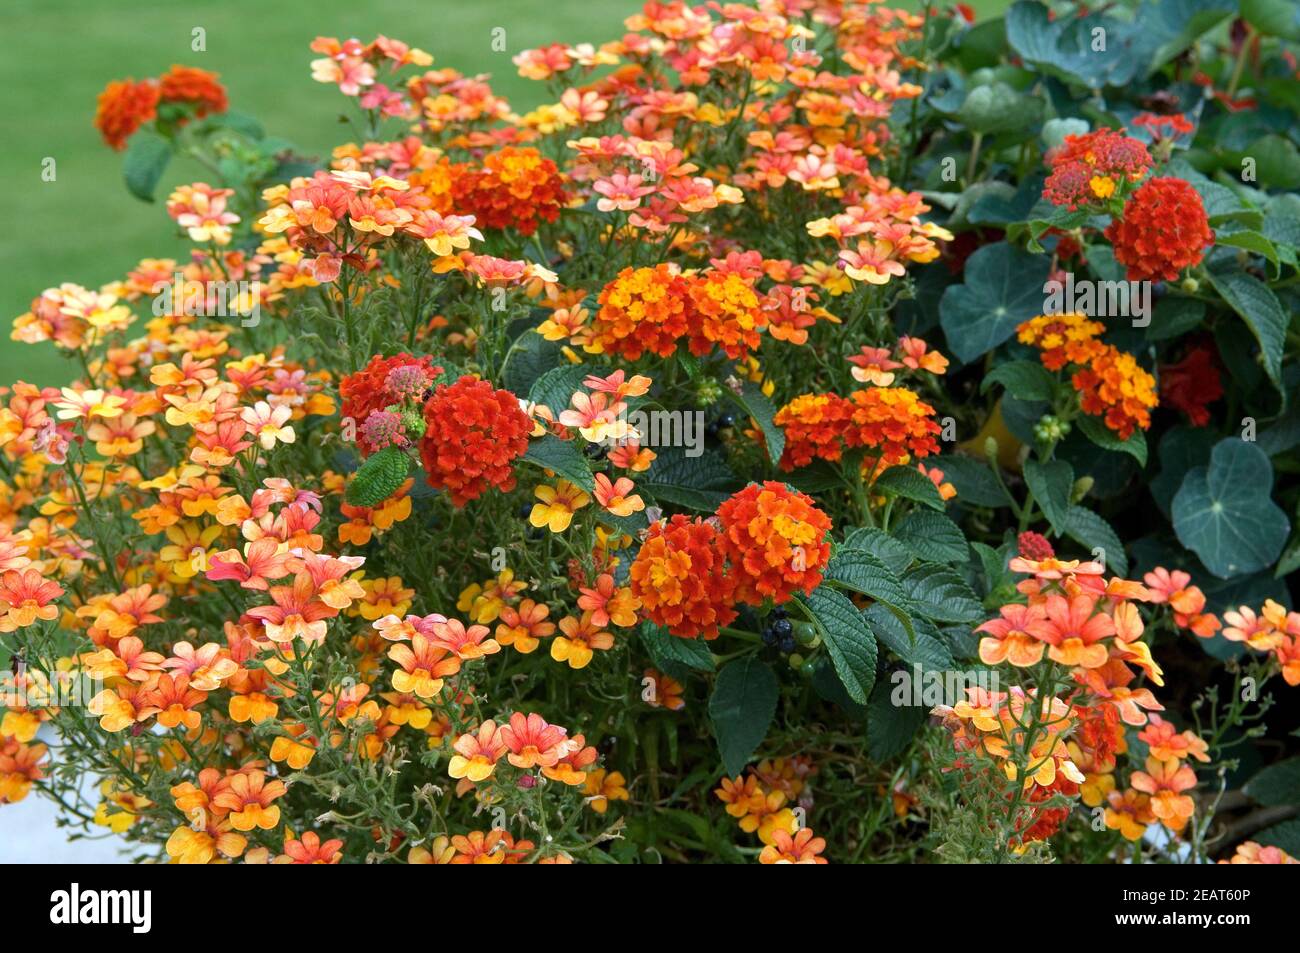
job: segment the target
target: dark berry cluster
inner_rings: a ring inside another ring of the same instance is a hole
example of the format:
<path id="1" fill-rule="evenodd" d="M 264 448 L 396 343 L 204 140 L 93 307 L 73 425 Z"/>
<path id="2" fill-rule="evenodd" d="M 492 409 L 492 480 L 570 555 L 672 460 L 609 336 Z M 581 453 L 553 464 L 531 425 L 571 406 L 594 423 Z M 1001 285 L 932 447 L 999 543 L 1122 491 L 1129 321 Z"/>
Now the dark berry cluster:
<path id="1" fill-rule="evenodd" d="M 788 617 L 785 609 L 777 607 L 771 613 L 761 633 L 764 644 L 770 648 L 777 648 L 782 654 L 790 654 L 795 650 L 796 642 L 792 623 Z"/>

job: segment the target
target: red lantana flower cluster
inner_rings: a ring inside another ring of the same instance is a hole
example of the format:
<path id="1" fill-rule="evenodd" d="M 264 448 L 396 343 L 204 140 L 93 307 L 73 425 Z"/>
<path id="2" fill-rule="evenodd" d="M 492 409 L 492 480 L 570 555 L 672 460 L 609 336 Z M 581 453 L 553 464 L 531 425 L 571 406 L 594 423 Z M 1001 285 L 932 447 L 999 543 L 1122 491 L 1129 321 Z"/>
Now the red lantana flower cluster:
<path id="1" fill-rule="evenodd" d="M 1152 159 L 1145 145 L 1137 140 L 1111 129 L 1100 129 L 1081 135 L 1066 136 L 1064 144 L 1048 156 L 1048 164 L 1052 171 L 1045 184 L 1043 196 L 1055 204 L 1074 210 L 1082 206 L 1095 205 L 1123 192 L 1124 186 L 1138 182 L 1151 166 Z"/>
<path id="2" fill-rule="evenodd" d="M 388 445 L 406 446 L 407 442 L 399 405 L 412 401 L 421 401 L 430 385 L 443 372 L 429 356 L 415 357 L 404 352 L 390 357 L 375 355 L 363 369 L 340 380 L 340 394 L 343 400 L 341 416 L 352 420 L 356 428 L 356 443 L 363 457 Z"/>
<path id="3" fill-rule="evenodd" d="M 1135 192 L 1124 208 L 1123 219 L 1112 222 L 1104 233 L 1113 245 L 1116 260 L 1127 267 L 1127 276 L 1130 281 L 1176 280 L 1185 268 L 1199 264 L 1206 248 L 1215 241 L 1201 197 L 1187 181 L 1173 177 L 1152 178 Z"/>
<path id="4" fill-rule="evenodd" d="M 449 491 L 453 503 L 458 507 L 478 497 L 491 485 L 507 493 L 516 486 L 512 462 L 526 452 L 533 423 L 520 407 L 518 399 L 508 391 L 496 389 L 489 382 L 465 376 L 450 385 L 439 385 L 424 407 L 425 432 L 420 442 L 420 451 L 429 486 Z"/>

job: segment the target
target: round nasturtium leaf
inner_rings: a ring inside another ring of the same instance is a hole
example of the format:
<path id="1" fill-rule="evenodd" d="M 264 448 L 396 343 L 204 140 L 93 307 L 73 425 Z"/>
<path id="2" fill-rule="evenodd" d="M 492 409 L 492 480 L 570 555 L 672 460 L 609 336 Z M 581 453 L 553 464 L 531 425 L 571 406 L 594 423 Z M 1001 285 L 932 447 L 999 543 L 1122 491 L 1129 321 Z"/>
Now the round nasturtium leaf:
<path id="1" fill-rule="evenodd" d="M 1172 519 L 1177 536 L 1182 544 L 1195 553 L 1212 573 L 1226 579 L 1265 569 L 1277 559 L 1289 535 L 1287 515 L 1270 499 L 1274 473 L 1268 456 L 1254 444 L 1235 438 L 1228 438 L 1214 446 L 1208 466 L 1195 467 L 1188 471 L 1172 502 Z"/>

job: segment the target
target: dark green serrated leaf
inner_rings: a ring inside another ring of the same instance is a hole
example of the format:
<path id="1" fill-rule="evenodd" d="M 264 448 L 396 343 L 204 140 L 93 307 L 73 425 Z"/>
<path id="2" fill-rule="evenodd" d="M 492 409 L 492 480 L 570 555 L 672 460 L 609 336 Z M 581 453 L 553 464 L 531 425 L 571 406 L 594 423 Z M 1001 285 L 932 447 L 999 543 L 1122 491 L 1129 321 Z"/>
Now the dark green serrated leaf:
<path id="1" fill-rule="evenodd" d="M 907 466 L 894 466 L 881 473 L 872 484 L 872 491 L 913 501 L 940 512 L 944 511 L 944 502 L 936 486 L 929 478 L 913 467 Z"/>
<path id="2" fill-rule="evenodd" d="M 825 574 L 825 580 L 838 584 L 869 597 L 881 604 L 898 620 L 910 637 L 914 634 L 913 623 L 908 608 L 908 600 L 900 581 L 893 571 L 882 561 L 871 553 L 858 549 L 841 548 L 830 561 Z"/>
<path id="3" fill-rule="evenodd" d="M 737 394 L 728 388 L 725 392 L 740 409 L 755 420 L 764 436 L 769 458 L 774 465 L 780 461 L 785 445 L 785 435 L 783 430 L 774 423 L 776 409 L 770 399 L 764 394 L 758 385 L 750 381 L 744 381 L 741 386 L 741 393 Z"/>
<path id="4" fill-rule="evenodd" d="M 709 713 L 725 769 L 730 776 L 739 775 L 764 738 L 774 715 L 779 693 L 779 683 L 770 666 L 752 656 L 728 662 L 719 672 L 708 705 Z"/>
<path id="5" fill-rule="evenodd" d="M 1126 576 L 1128 569 L 1128 562 L 1122 542 L 1109 523 L 1091 510 L 1081 506 L 1071 506 L 1067 513 L 1065 524 L 1065 534 L 1091 551 L 1098 548 L 1103 550 L 1108 571 L 1120 577 Z"/>
<path id="6" fill-rule="evenodd" d="M 943 671 L 953 667 L 953 660 L 950 650 L 934 624 L 923 618 L 916 619 L 914 634 L 904 629 L 897 618 L 878 603 L 862 613 L 876 636 L 878 642 L 890 649 L 899 659 L 910 664 L 920 664 L 925 671 Z"/>
<path id="7" fill-rule="evenodd" d="M 874 636 L 861 614 L 848 598 L 833 589 L 823 585 L 814 590 L 805 602 L 845 690 L 854 701 L 865 705 L 875 680 L 877 648 Z"/>
<path id="8" fill-rule="evenodd" d="M 1082 414 L 1076 422 L 1082 432 L 1093 444 L 1106 450 L 1126 453 L 1133 457 L 1141 467 L 1145 467 L 1148 457 L 1148 448 L 1144 432 L 1136 429 L 1127 439 L 1121 440 L 1100 418 Z"/>
<path id="9" fill-rule="evenodd" d="M 398 447 L 387 447 L 373 454 L 362 463 L 345 491 L 345 499 L 350 505 L 368 507 L 376 506 L 395 492 L 406 479 L 410 468 L 410 457 Z"/>
<path id="10" fill-rule="evenodd" d="M 588 492 L 594 491 L 594 477 L 586 458 L 575 441 L 566 441 L 549 434 L 539 438 L 531 440 L 523 460 L 534 465 L 551 471 Z"/>
<path id="11" fill-rule="evenodd" d="M 940 469 L 946 481 L 952 484 L 957 493 L 956 502 L 995 508 L 1010 506 L 1010 500 L 985 460 L 955 454 L 946 454 L 936 459 L 927 460 L 927 465 Z"/>
<path id="12" fill-rule="evenodd" d="M 999 384 L 1010 394 L 1017 399 L 1050 401 L 1053 397 L 1056 383 L 1052 375 L 1037 361 L 1011 361 L 997 366 L 985 377 L 980 386 L 980 392 L 985 394 L 993 384 Z"/>
<path id="13" fill-rule="evenodd" d="M 710 672 L 716 669 L 716 660 L 703 640 L 681 638 L 670 634 L 667 630 L 644 621 L 639 630 L 639 636 L 655 667 L 674 677 L 680 678 L 684 670 Z"/>
<path id="14" fill-rule="evenodd" d="M 949 563 L 964 562 L 968 557 L 968 548 L 966 540 L 959 527 L 944 515 L 927 510 L 912 510 L 893 530 L 893 535 L 919 559 L 929 562 Z"/>
<path id="15" fill-rule="evenodd" d="M 1043 464 L 1032 458 L 1025 461 L 1023 471 L 1026 484 L 1057 535 L 1064 533 L 1074 479 L 1072 465 L 1062 460 L 1053 460 Z"/>
<path id="16" fill-rule="evenodd" d="M 1260 346 L 1264 371 L 1279 392 L 1284 392 L 1281 377 L 1281 368 L 1288 318 L 1273 292 L 1267 285 L 1245 272 L 1210 272 L 1208 276 L 1211 284 L 1227 303 L 1246 323 Z"/>
<path id="17" fill-rule="evenodd" d="M 982 604 L 968 584 L 953 570 L 944 566 L 930 564 L 915 567 L 904 574 L 901 581 L 916 614 L 938 622 L 967 623 L 982 619 L 985 614 Z"/>
<path id="18" fill-rule="evenodd" d="M 862 550 L 874 556 L 887 566 L 896 576 L 906 570 L 916 557 L 906 545 L 883 531 L 874 527 L 854 528 L 848 531 L 842 548 L 846 550 L 857 549 Z"/>

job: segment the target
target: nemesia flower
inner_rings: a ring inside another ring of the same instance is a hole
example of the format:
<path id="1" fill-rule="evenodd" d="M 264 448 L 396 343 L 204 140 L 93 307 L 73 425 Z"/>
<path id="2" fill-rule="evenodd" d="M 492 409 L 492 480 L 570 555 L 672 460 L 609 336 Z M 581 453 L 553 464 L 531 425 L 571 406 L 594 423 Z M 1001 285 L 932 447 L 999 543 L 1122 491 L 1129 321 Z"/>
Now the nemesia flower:
<path id="1" fill-rule="evenodd" d="M 593 612 L 583 612 L 581 618 L 567 616 L 561 619 L 559 627 L 562 634 L 555 637 L 551 644 L 550 654 L 554 660 L 565 662 L 573 669 L 580 669 L 589 664 L 596 650 L 607 650 L 613 647 L 614 641 L 613 636 L 593 622 Z"/>
<path id="2" fill-rule="evenodd" d="M 538 766 L 545 767 L 553 766 L 570 751 L 571 743 L 564 728 L 550 724 L 537 713 L 525 714 L 516 712 L 511 715 L 508 724 L 501 728 L 501 740 L 509 750 L 507 760 L 516 767 L 525 770 Z"/>
<path id="3" fill-rule="evenodd" d="M 608 772 L 602 768 L 587 773 L 584 784 L 583 793 L 587 803 L 595 812 L 602 815 L 606 813 L 611 801 L 627 801 L 630 795 L 627 786 L 627 781 L 619 771 Z"/>
<path id="4" fill-rule="evenodd" d="M 501 609 L 495 635 L 496 640 L 500 645 L 511 646 L 522 654 L 529 654 L 537 649 L 540 639 L 554 634 L 556 628 L 554 623 L 547 620 L 550 612 L 548 605 L 536 603 L 533 599 L 523 599 L 517 607 L 505 606 Z"/>
<path id="5" fill-rule="evenodd" d="M 476 783 L 484 780 L 492 774 L 498 761 L 507 753 L 507 747 L 502 738 L 501 731 L 493 720 L 487 720 L 480 725 L 476 732 L 463 734 L 452 744 L 455 753 L 448 766 L 449 775 L 456 779 L 466 778 Z"/>
<path id="6" fill-rule="evenodd" d="M 645 504 L 641 497 L 634 493 L 635 486 L 631 479 L 622 476 L 613 482 L 603 473 L 599 473 L 594 476 L 595 484 L 594 495 L 597 503 L 615 516 L 626 517 L 645 509 Z"/>
<path id="7" fill-rule="evenodd" d="M 819 856 L 826 848 L 826 840 L 814 836 L 812 829 L 804 828 L 797 831 L 793 836 L 782 830 L 774 831 L 772 843 L 764 847 L 760 855 L 760 864 L 828 864 L 824 857 Z"/>
<path id="8" fill-rule="evenodd" d="M 591 498 L 587 493 L 568 481 L 560 479 L 553 486 L 544 484 L 535 488 L 534 493 L 539 502 L 534 505 L 529 516 L 529 522 L 537 528 L 546 527 L 553 533 L 560 533 L 568 528 L 576 511 L 590 503 Z"/>

